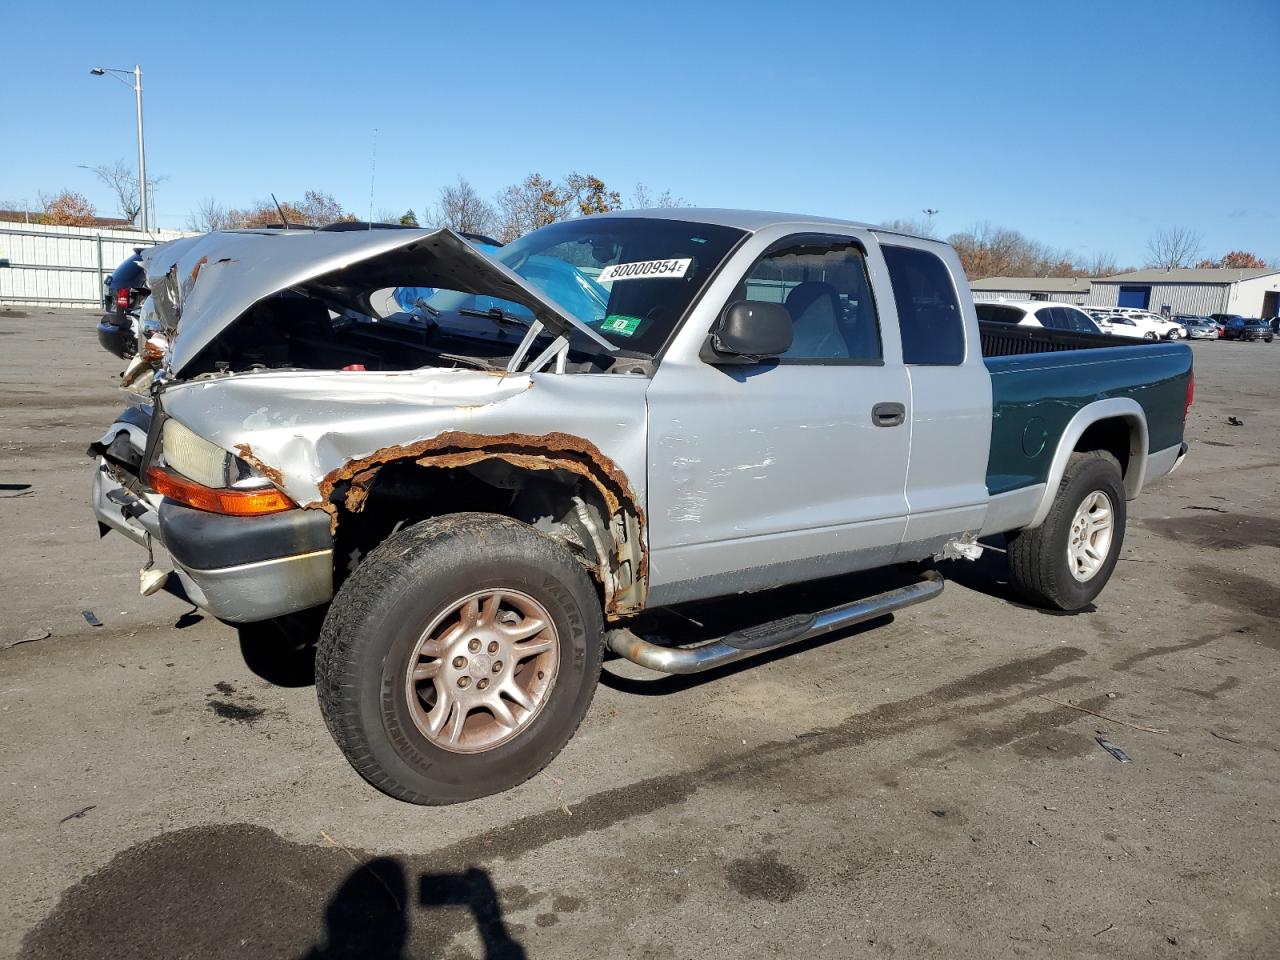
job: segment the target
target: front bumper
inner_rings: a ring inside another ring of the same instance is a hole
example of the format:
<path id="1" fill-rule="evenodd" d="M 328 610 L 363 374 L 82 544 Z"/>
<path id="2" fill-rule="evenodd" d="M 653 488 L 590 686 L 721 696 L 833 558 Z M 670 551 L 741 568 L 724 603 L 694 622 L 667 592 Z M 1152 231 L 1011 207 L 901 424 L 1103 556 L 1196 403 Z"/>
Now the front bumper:
<path id="1" fill-rule="evenodd" d="M 333 590 L 332 569 L 333 547 L 326 514 L 320 511 L 293 510 L 259 517 L 227 517 L 186 508 L 153 495 L 139 496 L 116 481 L 105 461 L 100 457 L 94 478 L 92 501 L 95 514 L 102 527 L 119 532 L 144 547 L 150 538 L 167 549 L 184 592 L 192 602 L 222 620 L 234 623 L 256 622 L 315 607 L 331 599 Z"/>

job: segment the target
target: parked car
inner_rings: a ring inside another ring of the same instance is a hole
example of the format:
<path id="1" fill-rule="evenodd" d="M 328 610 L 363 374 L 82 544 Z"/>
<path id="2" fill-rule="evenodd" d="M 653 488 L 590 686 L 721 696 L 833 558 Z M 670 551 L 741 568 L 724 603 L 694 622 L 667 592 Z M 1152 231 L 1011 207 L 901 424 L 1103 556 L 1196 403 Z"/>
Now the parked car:
<path id="1" fill-rule="evenodd" d="M 1092 313 L 1091 316 L 1103 332 L 1115 336 L 1137 339 L 1155 340 L 1159 338 L 1152 332 L 1142 327 L 1130 315 L 1116 314 L 1105 314 L 1100 317 Z"/>
<path id="2" fill-rule="evenodd" d="M 1269 324 L 1257 318 L 1248 318 L 1237 316 L 1225 323 L 1224 339 L 1231 340 L 1272 342 L 1275 335 Z"/>
<path id="3" fill-rule="evenodd" d="M 1189 315 L 1178 315 L 1174 319 L 1183 325 L 1188 339 L 1207 339 L 1212 340 L 1219 338 L 1219 329 L 1217 324 L 1209 317 Z"/>
<path id="4" fill-rule="evenodd" d="M 140 306 L 149 294 L 141 258 L 143 247 L 136 247 L 131 255 L 122 262 L 103 282 L 103 302 L 104 312 L 97 329 L 99 342 L 109 352 L 123 359 L 131 358 L 137 350 L 137 327 Z"/>
<path id="5" fill-rule="evenodd" d="M 975 310 L 980 321 L 1032 326 L 1078 333 L 1102 335 L 1104 330 L 1086 313 L 1073 305 L 1063 303 L 1027 300 L 975 301 Z"/>
<path id="6" fill-rule="evenodd" d="M 605 650 L 655 671 L 692 674 L 935 598 L 944 585 L 931 560 L 980 555 L 980 537 L 1005 534 L 1013 587 L 1033 604 L 1076 611 L 1097 597 L 1112 574 L 1124 539 L 1127 501 L 1180 464 L 1193 385 L 1191 351 L 1183 344 L 1117 346 L 1106 339 L 978 321 L 958 256 L 948 244 L 836 220 L 739 211 L 683 209 L 591 216 L 543 227 L 487 255 L 448 230 L 220 233 L 174 241 L 143 254 L 153 294 L 143 309 L 166 341 L 148 401 L 129 407 L 94 446 L 93 510 L 103 525 L 141 544 L 163 543 L 175 578 L 195 603 L 223 620 L 244 624 L 327 606 L 316 655 L 316 689 L 326 723 L 349 762 L 378 789 L 411 803 L 456 803 L 509 788 L 533 776 L 565 746 L 591 703 Z M 912 579 L 887 592 L 730 629 L 693 646 L 668 641 L 649 613 L 689 601 L 724 598 L 885 566 Z M 393 287 L 427 287 L 520 304 L 534 322 L 478 335 L 442 305 L 411 330 L 386 326 L 369 313 L 373 296 Z M 608 295 L 571 306 L 545 292 L 537 267 L 549 257 Z M 174 296 L 200 262 L 221 263 Z"/>

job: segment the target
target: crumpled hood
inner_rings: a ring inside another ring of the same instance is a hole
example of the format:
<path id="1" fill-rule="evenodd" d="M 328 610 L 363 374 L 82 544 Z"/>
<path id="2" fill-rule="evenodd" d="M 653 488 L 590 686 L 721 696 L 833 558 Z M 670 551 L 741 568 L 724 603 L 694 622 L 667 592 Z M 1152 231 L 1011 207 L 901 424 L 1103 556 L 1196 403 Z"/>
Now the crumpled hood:
<path id="1" fill-rule="evenodd" d="M 450 229 L 433 230 L 379 230 L 335 232 L 296 230 L 221 231 L 172 241 L 145 250 L 141 255 L 151 295 L 144 307 L 143 320 L 154 319 L 170 338 L 167 372 L 176 377 L 209 343 L 259 301 L 284 290 L 307 287 L 340 303 L 355 303 L 356 293 L 384 287 L 409 286 L 440 287 L 501 298 L 527 306 L 546 327 L 561 333 L 578 331 L 611 352 L 614 347 L 509 268 L 485 255 Z"/>

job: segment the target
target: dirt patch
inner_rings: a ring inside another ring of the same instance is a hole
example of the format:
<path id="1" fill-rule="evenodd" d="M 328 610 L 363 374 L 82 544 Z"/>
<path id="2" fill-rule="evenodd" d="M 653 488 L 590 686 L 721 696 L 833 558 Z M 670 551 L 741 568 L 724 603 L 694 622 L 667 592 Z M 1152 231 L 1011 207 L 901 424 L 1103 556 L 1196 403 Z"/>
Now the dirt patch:
<path id="1" fill-rule="evenodd" d="M 735 860 L 727 868 L 725 874 L 730 887 L 743 896 L 749 899 L 779 903 L 788 902 L 804 890 L 806 883 L 799 873 L 779 860 L 775 853 L 770 852 L 759 856 Z"/>
<path id="2" fill-rule="evenodd" d="M 20 955 L 25 960 L 86 960 L 104 957 L 138 958 L 217 957 L 396 958 L 404 956 L 442 956 L 455 935 L 475 930 L 490 957 L 525 956 L 504 920 L 503 909 L 522 909 L 543 898 L 517 886 L 498 894 L 485 870 L 470 869 L 442 875 L 430 858 L 372 858 L 358 849 L 349 854 L 336 846 L 293 843 L 266 829 L 245 823 L 193 828 L 161 835 L 128 849 L 66 891 L 53 911 L 25 937 Z"/>
<path id="3" fill-rule="evenodd" d="M 1280 519 L 1244 514 L 1214 512 L 1210 515 L 1199 515 L 1143 520 L 1143 526 L 1167 538 L 1212 550 L 1238 550 L 1253 546 L 1275 546 L 1280 544 Z"/>
<path id="4" fill-rule="evenodd" d="M 227 681 L 218 681 L 214 685 L 215 690 L 226 697 L 237 696 L 241 703 L 228 699 L 217 699 L 215 694 L 207 694 L 207 707 L 222 720 L 250 725 L 254 724 L 266 714 L 266 709 L 254 705 L 254 695 L 245 693 L 237 694 L 236 688 Z"/>
<path id="5" fill-rule="evenodd" d="M 251 725 L 261 718 L 266 712 L 264 708 L 252 707 L 234 703 L 229 701 L 220 701 L 214 700 L 209 702 L 208 706 L 217 716 L 223 719 Z"/>

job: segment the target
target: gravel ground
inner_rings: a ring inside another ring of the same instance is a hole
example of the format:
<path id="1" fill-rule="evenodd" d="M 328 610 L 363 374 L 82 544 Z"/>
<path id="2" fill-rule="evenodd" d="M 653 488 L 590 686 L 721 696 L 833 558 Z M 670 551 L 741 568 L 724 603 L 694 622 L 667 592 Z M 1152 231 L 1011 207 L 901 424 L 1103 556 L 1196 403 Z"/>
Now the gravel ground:
<path id="1" fill-rule="evenodd" d="M 96 957 L 1083 957 L 1276 957 L 1280 951 L 1280 716 L 1275 707 L 1280 648 L 1280 344 L 1195 343 L 1198 395 L 1188 428 L 1194 451 L 1181 470 L 1134 501 L 1121 564 L 1094 611 L 1055 617 L 1009 601 L 1001 557 L 944 569 L 951 582 L 939 600 L 851 633 L 697 679 L 653 679 L 613 661 L 579 734 L 543 775 L 503 795 L 448 809 L 407 807 L 373 791 L 347 766 L 324 730 L 305 671 L 286 651 L 241 644 L 234 630 L 166 595 L 137 596 L 138 550 L 116 534 L 100 540 L 87 503 L 91 467 L 83 451 L 123 403 L 111 380 L 121 365 L 97 347 L 90 314 L 0 309 L 0 645 L 48 630 L 49 637 L 0 650 L 0 956 L 70 959 Z M 1094 741 L 1104 734 L 1134 761 L 1120 764 Z M 1114 719 L 1101 719 L 1053 702 L 1069 700 Z"/>

